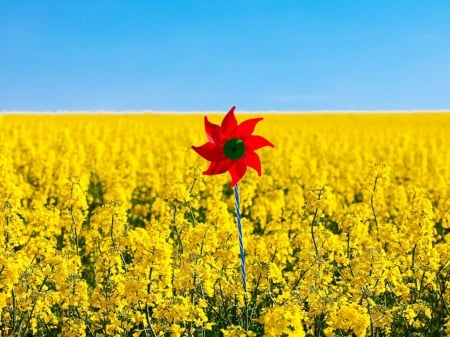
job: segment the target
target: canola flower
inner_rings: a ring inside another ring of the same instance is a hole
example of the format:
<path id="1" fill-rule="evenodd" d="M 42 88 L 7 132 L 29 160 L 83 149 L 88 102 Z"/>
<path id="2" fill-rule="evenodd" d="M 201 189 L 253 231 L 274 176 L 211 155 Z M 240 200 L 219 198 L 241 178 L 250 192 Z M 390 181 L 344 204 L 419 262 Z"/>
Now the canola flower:
<path id="1" fill-rule="evenodd" d="M 257 172 L 249 170 L 248 177 L 239 182 L 243 225 L 246 237 L 248 302 L 240 285 L 239 248 L 235 239 L 234 208 L 228 177 L 221 175 L 206 177 L 201 174 L 204 162 L 189 146 L 202 142 L 203 134 L 200 115 L 173 116 L 148 114 L 135 116 L 81 115 L 55 116 L 1 116 L 0 121 L 0 336 L 442 336 L 450 335 L 450 249 L 450 114 L 374 115 L 267 115 L 258 130 L 278 146 L 276 151 L 260 148 L 263 174 L 256 179 Z"/>

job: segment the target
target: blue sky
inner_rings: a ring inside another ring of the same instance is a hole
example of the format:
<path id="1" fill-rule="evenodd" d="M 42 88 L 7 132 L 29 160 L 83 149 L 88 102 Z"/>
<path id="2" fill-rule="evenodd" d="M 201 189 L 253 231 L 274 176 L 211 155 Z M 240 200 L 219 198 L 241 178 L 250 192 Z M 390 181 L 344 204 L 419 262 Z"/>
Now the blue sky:
<path id="1" fill-rule="evenodd" d="M 15 110 L 39 111 L 74 110 L 117 110 L 227 111 L 234 104 L 241 110 L 395 110 L 450 109 L 450 1 L 362 0 L 226 0 L 194 0 L 190 1 L 152 0 L 140 1 L 126 0 L 0 0 L 0 111 Z"/>

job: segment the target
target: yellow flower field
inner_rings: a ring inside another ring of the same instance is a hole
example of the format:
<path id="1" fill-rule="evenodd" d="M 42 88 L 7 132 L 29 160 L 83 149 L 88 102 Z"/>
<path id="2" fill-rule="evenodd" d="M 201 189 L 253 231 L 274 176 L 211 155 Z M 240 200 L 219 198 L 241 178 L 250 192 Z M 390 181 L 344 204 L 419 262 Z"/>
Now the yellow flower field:
<path id="1" fill-rule="evenodd" d="M 261 178 L 251 169 L 239 184 L 240 190 L 246 254 L 248 292 L 244 294 L 241 278 L 233 193 L 228 175 L 202 176 L 209 164 L 190 148 L 206 142 L 202 115 L 78 115 L 42 116 L 4 115 L 0 119 L 0 336 L 283 336 L 450 336 L 450 114 L 408 114 L 266 115 L 255 131 L 276 145 L 259 151 L 263 172 Z M 219 124 L 223 115 L 209 115 L 211 121 Z M 237 115 L 239 121 L 249 116 Z"/>

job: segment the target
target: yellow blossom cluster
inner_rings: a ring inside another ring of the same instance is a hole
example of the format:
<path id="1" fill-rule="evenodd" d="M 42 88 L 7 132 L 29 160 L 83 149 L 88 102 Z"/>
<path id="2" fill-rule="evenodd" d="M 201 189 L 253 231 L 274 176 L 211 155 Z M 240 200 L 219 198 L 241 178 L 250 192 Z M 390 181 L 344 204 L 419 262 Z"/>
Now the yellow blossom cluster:
<path id="1" fill-rule="evenodd" d="M 450 336 L 450 114 L 405 114 L 267 115 L 256 131 L 275 144 L 275 149 L 259 149 L 263 171 L 261 178 L 250 169 L 239 184 L 247 273 L 247 293 L 242 287 L 234 200 L 229 175 L 202 176 L 208 164 L 189 147 L 205 142 L 202 115 L 6 115 L 0 117 L 0 336 L 60 336 L 68 337 L 135 336 L 211 336 L 318 336 Z M 212 121 L 219 122 L 222 116 L 209 116 Z M 239 121 L 249 117 L 238 115 Z"/>

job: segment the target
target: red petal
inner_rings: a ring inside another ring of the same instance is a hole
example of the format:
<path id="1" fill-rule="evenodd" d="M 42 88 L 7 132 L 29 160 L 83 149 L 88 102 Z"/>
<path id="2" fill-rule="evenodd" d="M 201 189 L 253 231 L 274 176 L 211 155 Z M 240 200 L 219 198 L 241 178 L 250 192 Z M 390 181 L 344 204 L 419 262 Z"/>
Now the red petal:
<path id="1" fill-rule="evenodd" d="M 244 143 L 246 150 L 250 151 L 259 149 L 260 148 L 265 146 L 269 146 L 274 147 L 274 145 L 265 138 L 261 136 L 253 135 L 244 140 Z"/>
<path id="2" fill-rule="evenodd" d="M 209 122 L 208 118 L 205 115 L 204 119 L 205 129 L 206 135 L 209 141 L 214 144 L 220 144 L 221 138 L 221 131 L 220 126 Z"/>
<path id="3" fill-rule="evenodd" d="M 262 118 L 253 118 L 255 119 L 250 119 L 242 122 L 239 125 L 236 132 L 236 137 L 238 138 L 242 138 L 250 136 L 253 132 L 257 123 L 262 120 L 264 119 Z"/>
<path id="4" fill-rule="evenodd" d="M 217 161 L 211 162 L 211 163 L 207 170 L 202 173 L 205 175 L 211 175 L 220 174 L 225 172 L 228 171 L 233 164 L 233 161 L 229 159 L 225 159 L 227 160 Z"/>
<path id="5" fill-rule="evenodd" d="M 201 156 L 207 160 L 212 161 L 219 161 L 224 159 L 224 155 L 222 150 L 216 145 L 212 143 L 208 142 L 201 146 L 197 147 L 196 146 L 192 146 L 193 151 L 194 150 Z"/>
<path id="6" fill-rule="evenodd" d="M 246 161 L 247 161 L 247 165 L 252 168 L 257 172 L 260 177 L 261 175 L 261 164 L 259 156 L 253 151 L 247 151 L 245 155 Z"/>
<path id="7" fill-rule="evenodd" d="M 221 124 L 221 128 L 222 134 L 226 137 L 230 137 L 233 132 L 235 131 L 238 126 L 238 124 L 236 118 L 234 114 L 235 108 L 235 106 L 233 106 L 226 115 L 223 120 Z"/>
<path id="8" fill-rule="evenodd" d="M 231 183 L 231 187 L 234 187 L 240 180 L 244 175 L 246 171 L 247 167 L 246 163 L 241 159 L 238 160 L 233 162 L 236 163 L 228 169 L 231 175 L 232 179 Z"/>

